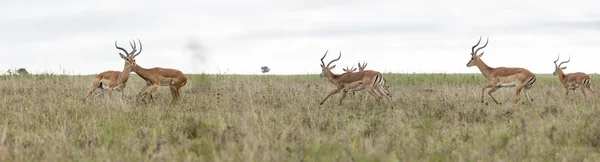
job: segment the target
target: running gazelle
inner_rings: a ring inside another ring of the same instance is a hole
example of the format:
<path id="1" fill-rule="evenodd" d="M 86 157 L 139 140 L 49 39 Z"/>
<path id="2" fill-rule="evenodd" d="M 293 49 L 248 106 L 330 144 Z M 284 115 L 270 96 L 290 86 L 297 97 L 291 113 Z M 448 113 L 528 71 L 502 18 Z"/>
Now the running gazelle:
<path id="1" fill-rule="evenodd" d="M 556 63 L 557 63 L 560 57 L 560 54 L 557 59 L 557 60 L 554 61 L 555 66 L 555 70 L 553 73 L 554 76 L 558 76 L 565 89 L 565 96 L 568 95 L 569 90 L 574 90 L 580 87 L 582 87 L 580 89 L 584 96 L 585 97 L 587 98 L 587 96 L 584 89 L 586 89 L 591 92 L 595 92 L 591 89 L 591 81 L 590 77 L 586 74 L 581 72 L 577 72 L 568 74 L 565 75 L 563 71 L 567 67 L 561 67 L 562 64 L 571 62 L 570 61 L 570 55 L 568 60 L 564 61 L 557 65 Z"/>
<path id="2" fill-rule="evenodd" d="M 340 74 L 333 74 L 331 70 L 336 67 L 334 66 L 336 65 L 330 66 L 333 62 L 338 61 L 341 57 L 341 51 L 338 58 L 331 61 L 326 65 L 323 60 L 326 56 L 328 52 L 328 49 L 320 60 L 322 71 L 320 75 L 322 77 L 327 77 L 332 84 L 336 86 L 336 89 L 332 90 L 320 103 L 321 106 L 330 96 L 339 93 L 341 90 L 342 94 L 338 105 L 341 105 L 348 92 L 355 89 L 360 90 L 365 89 L 369 94 L 375 98 L 377 104 L 380 105 L 380 101 L 381 97 L 385 97 L 389 101 L 391 102 L 389 91 L 384 87 L 383 75 L 379 72 L 371 70 L 368 70 L 356 72 L 352 72 Z"/>
<path id="3" fill-rule="evenodd" d="M 492 95 L 492 93 L 503 87 L 515 87 L 515 98 L 514 103 L 518 103 L 520 96 L 522 89 L 529 103 L 532 103 L 533 100 L 530 95 L 529 92 L 536 80 L 536 76 L 531 72 L 524 68 L 518 68 L 500 67 L 494 68 L 487 66 L 481 58 L 484 52 L 478 54 L 477 52 L 487 46 L 489 41 L 489 37 L 487 40 L 485 45 L 476 49 L 475 49 L 481 41 L 481 36 L 478 43 L 472 47 L 471 55 L 470 59 L 466 65 L 468 67 L 477 66 L 481 73 L 490 81 L 483 86 L 481 96 L 481 102 L 484 103 L 484 94 L 486 89 L 491 88 L 488 93 L 495 103 L 500 104 Z"/>

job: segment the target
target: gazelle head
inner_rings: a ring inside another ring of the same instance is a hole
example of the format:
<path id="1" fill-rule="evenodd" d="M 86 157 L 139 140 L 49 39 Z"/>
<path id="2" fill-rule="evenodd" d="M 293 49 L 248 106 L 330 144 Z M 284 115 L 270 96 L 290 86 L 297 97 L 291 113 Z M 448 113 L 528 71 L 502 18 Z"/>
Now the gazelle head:
<path id="1" fill-rule="evenodd" d="M 140 48 L 138 52 L 137 47 L 134 39 L 133 43 L 129 41 L 131 48 L 132 46 L 132 51 L 130 52 L 121 47 L 117 46 L 117 41 L 115 41 L 115 47 L 125 53 L 125 56 L 123 53 L 119 53 L 120 57 L 124 60 L 125 60 L 125 66 L 131 68 L 132 68 L 136 65 L 135 58 L 135 57 L 141 53 L 142 49 L 142 45 L 140 40 L 138 38 L 138 40 L 140 47 Z"/>
<path id="2" fill-rule="evenodd" d="M 363 62 L 362 67 L 360 61 L 358 64 L 359 68 L 359 71 L 364 71 L 365 67 L 366 69 L 367 63 L 365 62 Z"/>
<path id="3" fill-rule="evenodd" d="M 351 73 L 357 70 L 356 67 L 355 69 L 353 65 L 352 68 L 347 68 L 349 67 L 343 68 L 343 71 L 346 73 Z"/>
<path id="4" fill-rule="evenodd" d="M 340 50 L 340 54 L 338 58 L 331 61 L 327 64 L 325 64 L 323 60 L 326 56 L 328 52 L 328 50 L 327 50 L 322 58 L 320 59 L 321 63 L 322 73 L 321 71 L 320 77 L 325 77 L 329 74 L 332 74 L 331 70 L 334 68 L 335 68 L 336 65 L 330 66 L 333 62 L 338 61 L 341 57 L 341 52 Z"/>
<path id="5" fill-rule="evenodd" d="M 570 62 L 570 55 L 569 58 L 567 61 L 564 61 L 557 65 L 556 63 L 557 63 L 560 57 L 560 54 L 557 59 L 557 60 L 554 61 L 555 67 L 555 69 L 553 73 L 554 76 L 558 75 L 561 71 L 562 73 L 562 70 L 566 69 L 566 65 L 565 67 L 561 67 L 561 66 L 563 63 L 567 63 Z"/>
<path id="6" fill-rule="evenodd" d="M 488 37 L 484 46 L 480 47 L 475 50 L 475 47 L 477 47 L 481 41 L 481 36 L 477 44 L 472 47 L 471 57 L 468 63 L 467 62 L 467 67 L 477 66 L 477 60 L 478 62 L 480 58 L 484 53 L 483 51 L 481 54 L 477 54 L 478 51 L 486 47 L 489 41 L 489 37 Z"/>

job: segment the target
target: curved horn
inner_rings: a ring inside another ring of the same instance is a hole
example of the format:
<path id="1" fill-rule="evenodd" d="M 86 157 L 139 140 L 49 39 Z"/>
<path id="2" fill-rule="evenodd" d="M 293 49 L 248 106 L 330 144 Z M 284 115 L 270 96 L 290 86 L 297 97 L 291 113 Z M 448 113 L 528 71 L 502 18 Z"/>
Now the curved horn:
<path id="1" fill-rule="evenodd" d="M 329 65 L 336 61 L 338 61 L 341 57 L 341 52 L 340 50 L 340 54 L 338 58 L 333 60 L 328 63 L 326 67 L 327 67 L 331 66 Z"/>
<path id="2" fill-rule="evenodd" d="M 130 54 L 128 55 L 132 55 L 137 51 L 137 47 L 134 39 L 133 41 L 133 45 L 131 41 L 129 43 L 132 48 L 132 50 Z"/>
<path id="3" fill-rule="evenodd" d="M 132 55 L 135 57 L 140 54 L 143 48 L 142 49 L 142 44 L 140 40 L 138 38 L 138 40 L 140 47 L 139 52 L 138 50 L 137 54 Z"/>
<path id="4" fill-rule="evenodd" d="M 117 40 L 115 40 L 115 47 L 120 50 L 122 50 L 125 54 L 129 56 L 129 52 L 127 52 L 124 48 L 117 46 Z"/>
<path id="5" fill-rule="evenodd" d="M 482 36 L 480 36 L 480 38 L 477 44 L 472 47 L 472 54 L 475 54 L 474 50 L 476 46 L 477 47 L 478 46 L 481 40 Z"/>
<path id="6" fill-rule="evenodd" d="M 561 62 L 558 66 L 560 67 L 563 63 L 567 63 L 570 62 L 570 56 L 569 54 L 569 59 L 566 61 Z"/>
<path id="7" fill-rule="evenodd" d="M 326 65 L 325 64 L 323 60 L 326 56 L 328 52 L 328 50 L 327 50 L 324 55 L 320 60 L 322 63 L 322 65 Z"/>
<path id="8" fill-rule="evenodd" d="M 489 36 L 486 41 L 486 44 L 484 46 L 477 48 L 474 52 L 474 54 L 477 54 L 478 51 L 484 48 L 488 45 L 489 41 Z"/>
<path id="9" fill-rule="evenodd" d="M 560 53 L 558 56 L 558 57 L 554 62 L 555 66 L 559 67 L 558 66 L 557 64 L 556 64 L 560 57 Z"/>

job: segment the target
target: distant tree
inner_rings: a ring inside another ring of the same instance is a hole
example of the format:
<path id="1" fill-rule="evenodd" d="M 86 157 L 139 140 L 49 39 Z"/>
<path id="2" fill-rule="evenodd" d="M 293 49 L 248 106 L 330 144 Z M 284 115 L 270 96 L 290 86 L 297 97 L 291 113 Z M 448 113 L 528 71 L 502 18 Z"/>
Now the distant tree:
<path id="1" fill-rule="evenodd" d="M 20 68 L 17 70 L 17 74 L 20 75 L 29 75 L 28 71 L 24 68 Z"/>
<path id="2" fill-rule="evenodd" d="M 268 73 L 270 70 L 270 68 L 266 66 L 262 66 L 261 68 L 261 72 L 264 73 Z"/>

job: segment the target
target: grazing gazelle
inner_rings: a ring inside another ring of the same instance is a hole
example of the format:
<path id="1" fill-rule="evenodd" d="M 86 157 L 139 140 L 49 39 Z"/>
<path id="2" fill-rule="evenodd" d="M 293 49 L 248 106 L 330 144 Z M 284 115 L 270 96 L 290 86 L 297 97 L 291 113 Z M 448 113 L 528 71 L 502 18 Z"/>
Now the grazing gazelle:
<path id="1" fill-rule="evenodd" d="M 583 93 L 584 97 L 588 97 L 587 96 L 584 89 L 588 88 L 587 89 L 591 92 L 595 92 L 591 89 L 591 81 L 590 77 L 586 74 L 581 72 L 577 72 L 568 74 L 565 75 L 563 71 L 567 67 L 562 67 L 560 66 L 564 63 L 569 63 L 570 61 L 570 55 L 568 60 L 564 61 L 557 65 L 557 61 L 559 60 L 560 56 L 558 56 L 557 60 L 554 61 L 555 66 L 555 70 L 552 75 L 558 76 L 561 82 L 566 90 L 564 95 L 568 95 L 569 90 L 574 90 L 580 87 L 581 87 L 581 92 Z"/>
<path id="2" fill-rule="evenodd" d="M 533 85 L 536 80 L 536 76 L 528 70 L 523 68 L 514 68 L 500 67 L 494 68 L 487 66 L 481 58 L 484 53 L 478 54 L 477 53 L 479 50 L 485 48 L 489 41 L 489 37 L 484 46 L 475 49 L 479 44 L 481 40 L 481 36 L 478 43 L 472 47 L 471 56 L 469 61 L 466 66 L 468 67 L 477 66 L 481 72 L 489 81 L 482 89 L 481 102 L 484 103 L 484 93 L 487 88 L 491 88 L 488 92 L 489 96 L 498 104 L 500 104 L 491 94 L 502 87 L 515 87 L 516 99 L 515 97 L 514 103 L 518 103 L 520 99 L 520 94 L 522 90 L 525 94 L 530 104 L 533 100 L 528 92 Z"/>
<path id="3" fill-rule="evenodd" d="M 142 88 L 138 94 L 139 95 L 146 91 L 147 87 L 153 86 L 149 93 L 150 99 L 153 99 L 156 92 L 159 86 L 169 86 L 173 99 L 171 103 L 175 103 L 176 101 L 180 99 L 180 94 L 179 89 L 187 83 L 187 77 L 180 71 L 175 69 L 171 69 L 158 67 L 147 69 L 142 67 L 135 63 L 132 69 L 133 73 L 134 72 L 146 81 L 146 85 Z M 140 46 L 140 52 L 142 45 L 138 38 Z M 134 59 L 139 53 L 132 56 Z M 132 46 L 135 50 L 135 42 Z"/>
<path id="4" fill-rule="evenodd" d="M 338 58 L 331 61 L 326 65 L 323 60 L 326 56 L 328 51 L 327 49 L 324 56 L 320 59 L 322 71 L 320 75 L 322 77 L 327 77 L 330 82 L 336 86 L 336 89 L 331 91 L 320 103 L 321 106 L 330 96 L 338 93 L 343 90 L 342 95 L 339 101 L 340 106 L 349 91 L 360 90 L 364 89 L 368 92 L 374 97 L 378 105 L 380 105 L 380 100 L 382 96 L 385 96 L 388 101 L 392 101 L 390 100 L 388 91 L 383 89 L 383 78 L 382 74 L 376 71 L 369 70 L 358 72 L 354 72 L 339 74 L 333 74 L 331 71 L 336 65 L 330 66 L 333 62 L 338 61 L 341 57 L 341 51 Z"/>
<path id="5" fill-rule="evenodd" d="M 122 100 L 124 96 L 124 89 L 125 87 L 133 67 L 135 66 L 135 62 L 134 57 L 141 52 L 141 45 L 140 50 L 137 54 L 134 53 L 138 50 L 134 47 L 131 52 L 127 52 L 126 50 L 121 47 L 117 47 L 117 41 L 115 41 L 115 48 L 119 49 L 125 52 L 125 55 L 119 53 L 120 56 L 125 62 L 123 71 L 112 71 L 114 70 L 105 71 L 95 76 L 91 87 L 88 91 L 88 98 L 96 89 L 100 89 L 103 91 L 108 90 L 109 95 L 112 99 L 113 94 L 112 90 L 120 91 Z"/>

